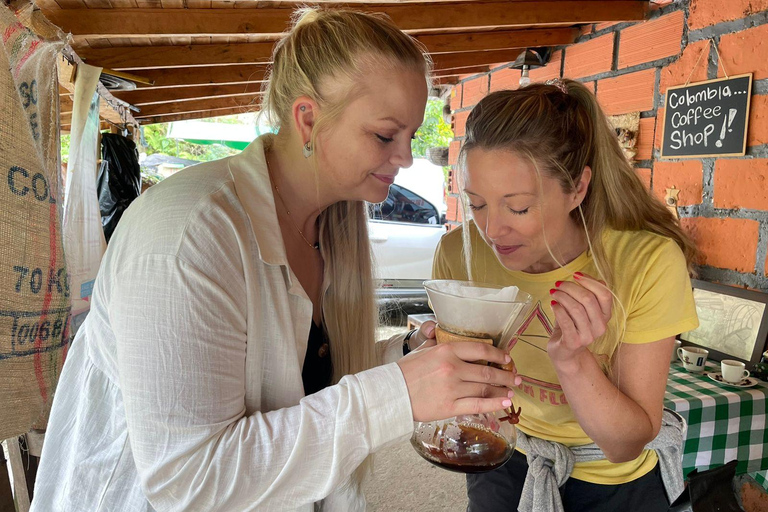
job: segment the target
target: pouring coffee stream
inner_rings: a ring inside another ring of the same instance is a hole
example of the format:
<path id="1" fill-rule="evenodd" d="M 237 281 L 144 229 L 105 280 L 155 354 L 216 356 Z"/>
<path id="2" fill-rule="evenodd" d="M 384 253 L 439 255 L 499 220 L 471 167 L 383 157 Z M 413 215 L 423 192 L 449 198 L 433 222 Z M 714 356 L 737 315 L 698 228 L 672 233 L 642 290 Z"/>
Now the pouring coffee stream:
<path id="1" fill-rule="evenodd" d="M 433 310 L 437 318 L 436 338 L 438 343 L 477 342 L 490 344 L 509 351 L 511 340 L 517 338 L 518 331 L 531 308 L 532 297 L 514 287 L 503 288 L 496 286 L 463 281 L 433 280 L 424 283 Z M 467 473 L 490 471 L 503 465 L 512 455 L 517 437 L 515 426 L 521 411 L 511 407 L 496 413 L 459 416 L 440 421 L 417 424 L 411 442 L 417 452 L 429 462 L 449 470 Z M 514 362 L 504 365 L 492 365 L 498 368 L 514 370 Z M 489 363 L 479 360 L 480 365 Z"/>

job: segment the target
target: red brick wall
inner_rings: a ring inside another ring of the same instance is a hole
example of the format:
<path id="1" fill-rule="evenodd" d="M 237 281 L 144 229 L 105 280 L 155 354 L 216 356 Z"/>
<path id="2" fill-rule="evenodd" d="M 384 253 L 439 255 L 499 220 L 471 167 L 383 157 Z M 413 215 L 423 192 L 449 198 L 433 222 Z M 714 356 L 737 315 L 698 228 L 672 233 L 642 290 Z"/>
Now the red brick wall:
<path id="1" fill-rule="evenodd" d="M 531 81 L 541 81 L 561 76 L 580 80 L 592 90 L 608 115 L 639 111 L 641 115 L 636 161 L 637 172 L 657 197 L 664 198 L 666 189 L 673 186 L 680 189 L 679 210 L 683 225 L 697 242 L 703 254 L 700 270 L 702 279 L 768 290 L 768 116 L 768 0 L 681 0 L 651 14 L 647 21 L 639 23 L 608 23 L 585 26 L 575 44 L 555 50 L 547 67 L 530 71 Z M 729 75 L 752 72 L 754 78 L 748 136 L 748 148 L 746 157 L 660 160 L 659 153 L 664 98 L 668 87 L 715 78 L 723 76 L 723 65 Z M 473 107 L 486 93 L 507 88 L 517 88 L 520 73 L 507 64 L 492 69 L 488 74 L 467 76 L 454 88 L 451 100 L 456 138 L 450 149 L 451 164 L 455 166 L 467 116 Z M 454 226 L 460 219 L 461 211 L 455 179 L 451 179 L 448 218 Z"/>

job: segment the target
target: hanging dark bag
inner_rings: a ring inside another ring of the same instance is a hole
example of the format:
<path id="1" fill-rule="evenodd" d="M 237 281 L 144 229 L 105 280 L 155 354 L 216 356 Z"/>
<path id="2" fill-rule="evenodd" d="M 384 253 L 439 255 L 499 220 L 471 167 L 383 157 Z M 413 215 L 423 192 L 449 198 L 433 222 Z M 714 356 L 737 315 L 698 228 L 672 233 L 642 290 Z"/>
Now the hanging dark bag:
<path id="1" fill-rule="evenodd" d="M 99 171 L 97 186 L 102 222 L 106 241 L 108 242 L 123 213 L 127 209 L 131 202 L 141 194 L 141 176 L 137 150 L 134 142 L 120 135 L 114 134 L 102 134 L 101 143 L 102 162 Z"/>

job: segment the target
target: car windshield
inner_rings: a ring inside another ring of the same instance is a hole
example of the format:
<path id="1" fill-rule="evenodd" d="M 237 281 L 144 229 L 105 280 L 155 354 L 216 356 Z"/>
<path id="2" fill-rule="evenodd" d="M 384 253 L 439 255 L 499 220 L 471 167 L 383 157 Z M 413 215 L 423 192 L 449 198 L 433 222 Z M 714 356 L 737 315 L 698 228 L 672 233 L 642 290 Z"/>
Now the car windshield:
<path id="1" fill-rule="evenodd" d="M 372 219 L 377 220 L 423 224 L 437 224 L 439 220 L 438 212 L 434 206 L 422 197 L 405 188 L 398 185 L 391 185 L 388 197 L 381 203 L 370 205 L 370 213 Z"/>

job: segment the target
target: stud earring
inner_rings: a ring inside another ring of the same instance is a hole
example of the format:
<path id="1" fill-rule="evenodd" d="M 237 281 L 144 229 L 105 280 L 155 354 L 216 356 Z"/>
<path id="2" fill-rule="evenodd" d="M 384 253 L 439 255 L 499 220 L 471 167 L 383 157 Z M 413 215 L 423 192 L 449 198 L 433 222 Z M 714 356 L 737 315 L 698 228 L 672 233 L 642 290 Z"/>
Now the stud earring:
<path id="1" fill-rule="evenodd" d="M 313 151 L 311 147 L 311 143 L 308 141 L 303 147 L 303 155 L 306 159 L 313 155 Z"/>
<path id="2" fill-rule="evenodd" d="M 300 105 L 300 111 L 304 112 L 305 110 L 306 112 L 306 106 L 302 105 L 301 107 Z"/>

